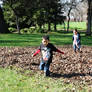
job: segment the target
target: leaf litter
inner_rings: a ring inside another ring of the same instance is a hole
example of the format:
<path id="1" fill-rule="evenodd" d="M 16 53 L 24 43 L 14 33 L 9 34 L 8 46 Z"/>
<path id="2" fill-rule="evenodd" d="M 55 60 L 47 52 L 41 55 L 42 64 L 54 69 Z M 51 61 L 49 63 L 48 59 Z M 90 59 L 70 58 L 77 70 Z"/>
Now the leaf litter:
<path id="1" fill-rule="evenodd" d="M 81 52 L 74 53 L 73 48 L 71 47 L 63 47 L 57 46 L 57 48 L 59 48 L 62 52 L 63 50 L 65 54 L 63 55 L 56 52 L 53 53 L 53 60 L 50 67 L 51 75 L 51 77 L 56 78 L 62 78 L 66 79 L 66 83 L 74 81 L 83 81 L 88 82 L 92 87 L 92 47 L 84 46 L 82 48 L 82 52 L 80 53 Z M 37 47 L 0 47 L 0 67 L 7 68 L 7 67 L 16 66 L 18 68 L 22 68 L 24 70 L 30 70 L 34 72 L 35 72 L 39 71 L 39 66 L 40 62 L 41 54 L 39 54 L 34 57 L 32 57 L 32 54 L 36 51 Z"/>

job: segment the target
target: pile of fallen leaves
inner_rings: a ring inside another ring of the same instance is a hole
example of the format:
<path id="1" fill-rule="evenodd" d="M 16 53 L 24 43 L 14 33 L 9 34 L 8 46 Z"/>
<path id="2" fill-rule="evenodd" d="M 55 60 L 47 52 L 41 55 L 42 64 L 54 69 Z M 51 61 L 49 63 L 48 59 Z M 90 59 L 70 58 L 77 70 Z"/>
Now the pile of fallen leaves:
<path id="1" fill-rule="evenodd" d="M 92 47 L 83 46 L 82 48 L 82 52 L 80 53 L 81 52 L 74 53 L 73 48 L 71 47 L 56 47 L 59 48 L 62 52 L 63 50 L 65 54 L 63 55 L 56 52 L 54 52 L 53 59 L 53 60 L 50 67 L 51 75 L 53 77 L 61 77 L 73 80 L 79 80 L 92 81 Z M 22 68 L 24 70 L 31 70 L 35 72 L 39 70 L 39 65 L 41 56 L 40 54 L 36 55 L 38 56 L 32 57 L 32 55 L 37 49 L 37 47 L 0 47 L 0 67 L 4 67 L 15 66 L 19 68 Z"/>

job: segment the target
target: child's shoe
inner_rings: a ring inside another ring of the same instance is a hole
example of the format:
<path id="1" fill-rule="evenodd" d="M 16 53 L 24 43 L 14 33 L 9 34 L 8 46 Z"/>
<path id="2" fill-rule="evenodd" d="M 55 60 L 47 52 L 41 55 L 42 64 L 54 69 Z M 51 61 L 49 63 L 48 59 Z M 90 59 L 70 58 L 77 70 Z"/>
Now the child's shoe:
<path id="1" fill-rule="evenodd" d="M 44 73 L 45 78 L 46 77 L 50 77 L 50 72 L 46 71 Z"/>

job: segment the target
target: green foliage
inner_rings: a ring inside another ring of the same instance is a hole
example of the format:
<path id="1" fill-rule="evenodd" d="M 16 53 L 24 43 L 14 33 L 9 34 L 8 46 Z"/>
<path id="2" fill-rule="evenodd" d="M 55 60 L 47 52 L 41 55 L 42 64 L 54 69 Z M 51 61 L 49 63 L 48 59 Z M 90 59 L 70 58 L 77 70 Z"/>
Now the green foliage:
<path id="1" fill-rule="evenodd" d="M 21 29 L 21 33 L 23 34 L 27 34 L 34 33 L 35 32 L 35 28 L 33 27 L 29 27 L 31 28 L 27 28 Z"/>
<path id="2" fill-rule="evenodd" d="M 31 26 L 32 24 L 32 19 L 31 21 L 32 13 L 33 12 L 31 8 L 33 7 L 33 2 L 31 2 L 31 0 L 30 1 L 28 0 L 24 1 L 26 0 L 7 0 L 5 1 L 4 2 L 3 6 L 4 10 L 4 12 L 3 10 L 5 18 L 9 26 L 12 27 L 16 28 L 16 26 L 19 26 L 20 29 L 22 29 L 26 27 L 27 28 Z M 18 17 L 18 21 L 17 19 Z"/>
<path id="3" fill-rule="evenodd" d="M 15 17 L 13 12 L 11 8 L 6 4 L 4 6 L 3 4 L 4 16 L 6 21 L 8 25 L 12 27 L 14 24 L 15 26 Z"/>
<path id="4" fill-rule="evenodd" d="M 11 32 L 16 32 L 16 28 L 11 27 L 7 29 L 10 31 Z"/>
<path id="5" fill-rule="evenodd" d="M 4 8 L 3 6 L 4 10 L 4 15 L 7 22 L 10 27 L 12 27 L 16 28 L 16 26 L 19 26 L 20 29 L 27 28 L 28 28 L 35 25 L 37 28 L 37 29 L 41 28 L 40 29 L 46 24 L 51 23 L 60 23 L 64 21 L 63 12 L 61 12 L 62 10 L 61 4 L 57 2 L 59 2 L 59 0 L 51 0 L 44 2 L 44 0 L 35 0 L 37 1 L 28 0 L 24 1 L 26 0 L 7 0 L 5 1 L 4 2 L 4 6 L 3 4 Z"/>

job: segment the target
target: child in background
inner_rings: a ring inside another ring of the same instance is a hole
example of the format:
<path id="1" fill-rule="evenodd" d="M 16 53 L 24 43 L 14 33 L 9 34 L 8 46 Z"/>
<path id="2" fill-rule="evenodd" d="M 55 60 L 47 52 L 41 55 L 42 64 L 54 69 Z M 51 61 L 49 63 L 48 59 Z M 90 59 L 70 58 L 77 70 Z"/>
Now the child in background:
<path id="1" fill-rule="evenodd" d="M 44 72 L 45 76 L 50 76 L 50 73 L 49 68 L 52 61 L 53 55 L 53 51 L 58 52 L 62 54 L 63 54 L 65 53 L 56 48 L 53 44 L 49 43 L 49 36 L 46 35 L 42 37 L 42 42 L 40 46 L 37 51 L 33 54 L 33 58 L 35 56 L 40 52 L 42 53 L 42 56 L 39 68 L 41 69 L 39 70 L 44 70 Z"/>
<path id="2" fill-rule="evenodd" d="M 81 44 L 80 39 L 81 41 L 80 32 L 79 34 L 76 28 L 73 32 L 73 48 L 75 53 L 78 48 L 78 51 L 81 51 Z"/>

